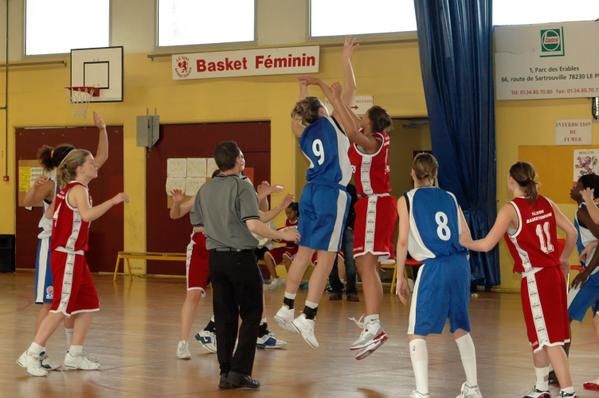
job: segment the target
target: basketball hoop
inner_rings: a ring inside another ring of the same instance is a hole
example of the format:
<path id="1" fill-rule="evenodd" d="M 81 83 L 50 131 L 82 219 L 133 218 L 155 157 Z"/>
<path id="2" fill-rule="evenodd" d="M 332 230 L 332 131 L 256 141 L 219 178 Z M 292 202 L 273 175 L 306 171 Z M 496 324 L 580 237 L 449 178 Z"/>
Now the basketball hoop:
<path id="1" fill-rule="evenodd" d="M 65 88 L 68 94 L 68 98 L 72 105 L 73 112 L 73 116 L 81 118 L 86 118 L 88 106 L 91 101 L 92 97 L 98 97 L 100 94 L 100 89 L 96 87 L 86 86 L 71 86 Z"/>

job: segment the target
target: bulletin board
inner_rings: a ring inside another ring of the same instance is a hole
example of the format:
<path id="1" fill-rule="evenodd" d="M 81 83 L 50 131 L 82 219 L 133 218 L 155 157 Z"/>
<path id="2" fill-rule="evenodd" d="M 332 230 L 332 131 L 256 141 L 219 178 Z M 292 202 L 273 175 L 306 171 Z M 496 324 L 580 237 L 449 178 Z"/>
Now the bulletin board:
<path id="1" fill-rule="evenodd" d="M 550 198 L 557 203 L 572 203 L 569 194 L 573 181 L 573 173 L 574 151 L 582 149 L 599 149 L 597 145 L 576 146 L 552 145 L 541 145 L 539 146 L 519 146 L 518 159 L 532 163 L 535 168 L 537 175 L 537 180 L 540 184 L 540 192 Z"/>
<path id="2" fill-rule="evenodd" d="M 44 175 L 44 169 L 40 166 L 40 161 L 36 159 L 34 160 L 30 159 L 28 160 L 22 159 L 24 160 L 18 160 L 18 182 L 19 182 L 17 194 L 18 204 L 19 207 L 24 207 L 24 201 L 26 194 L 39 176 Z M 43 202 L 41 201 L 33 206 L 35 207 L 39 207 L 43 206 Z"/>
<path id="3" fill-rule="evenodd" d="M 147 252 L 185 252 L 192 229 L 188 215 L 176 221 L 169 218 L 169 198 L 166 194 L 165 184 L 167 177 L 169 159 L 183 159 L 212 158 L 216 144 L 229 140 L 236 140 L 244 155 L 247 169 L 254 175 L 254 184 L 264 180 L 270 181 L 271 162 L 270 157 L 270 122 L 245 122 L 190 124 L 169 124 L 160 126 L 160 138 L 156 145 L 149 151 L 146 166 L 146 186 Z M 185 265 L 180 262 L 147 261 L 147 274 L 185 275 Z"/>

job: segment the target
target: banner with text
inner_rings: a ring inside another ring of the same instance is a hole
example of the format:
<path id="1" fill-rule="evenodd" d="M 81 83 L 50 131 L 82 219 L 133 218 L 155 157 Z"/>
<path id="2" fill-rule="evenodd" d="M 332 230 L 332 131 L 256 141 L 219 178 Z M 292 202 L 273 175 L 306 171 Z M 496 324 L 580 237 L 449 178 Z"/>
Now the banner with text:
<path id="1" fill-rule="evenodd" d="M 201 53 L 172 55 L 172 79 L 179 80 L 262 75 L 295 74 L 319 72 L 319 46 L 310 46 L 308 47 L 298 47 L 250 50 Z"/>
<path id="2" fill-rule="evenodd" d="M 599 22 L 573 22 L 568 23 L 514 26 L 499 26 L 495 28 L 495 75 L 496 99 L 504 100 L 592 97 L 599 96 L 599 53 L 596 49 L 595 41 L 599 34 Z"/>

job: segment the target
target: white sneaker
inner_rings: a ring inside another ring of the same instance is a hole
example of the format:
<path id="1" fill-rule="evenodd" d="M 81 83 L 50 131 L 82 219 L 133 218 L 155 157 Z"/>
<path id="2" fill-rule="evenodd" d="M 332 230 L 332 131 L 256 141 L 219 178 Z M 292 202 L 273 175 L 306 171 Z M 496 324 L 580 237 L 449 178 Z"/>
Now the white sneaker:
<path id="1" fill-rule="evenodd" d="M 275 290 L 283 286 L 285 286 L 286 283 L 284 279 L 278 278 L 274 278 L 268 287 L 269 290 Z"/>
<path id="2" fill-rule="evenodd" d="M 547 389 L 546 391 L 537 389 L 536 387 L 532 387 L 534 388 L 526 394 L 523 398 L 551 398 L 551 394 Z"/>
<path id="3" fill-rule="evenodd" d="M 482 395 L 477 384 L 477 386 L 470 386 L 465 382 L 461 385 L 461 389 L 460 394 L 455 398 L 482 398 Z"/>
<path id="4" fill-rule="evenodd" d="M 45 352 L 40 356 L 41 358 L 41 366 L 45 369 L 49 371 L 53 371 L 59 369 L 61 365 L 58 365 L 50 361 L 47 354 Z"/>
<path id="5" fill-rule="evenodd" d="M 217 353 L 217 347 L 216 336 L 213 332 L 206 330 L 202 330 L 195 335 L 195 339 L 201 344 L 203 348 L 212 353 Z"/>
<path id="6" fill-rule="evenodd" d="M 94 359 L 90 359 L 85 352 L 79 355 L 73 355 L 69 352 L 67 352 L 64 361 L 63 368 L 67 370 L 100 370 L 100 363 Z"/>
<path id="7" fill-rule="evenodd" d="M 176 355 L 178 359 L 187 360 L 191 359 L 191 354 L 190 354 L 188 342 L 184 340 L 182 340 L 178 342 L 177 348 Z"/>
<path id="8" fill-rule="evenodd" d="M 257 338 L 257 349 L 279 349 L 287 345 L 286 341 L 276 338 L 273 333 L 268 333 L 263 336 Z"/>
<path id="9" fill-rule="evenodd" d="M 306 317 L 303 313 L 292 321 L 292 325 L 295 327 L 296 331 L 300 333 L 308 345 L 313 348 L 318 348 L 319 344 L 314 334 L 314 330 L 315 324 L 314 320 L 308 319 Z"/>
<path id="10" fill-rule="evenodd" d="M 382 327 L 379 321 L 373 321 L 364 324 L 362 331 L 358 339 L 352 343 L 349 350 L 361 350 L 370 346 L 377 344 L 375 350 L 386 341 L 388 337 Z"/>
<path id="11" fill-rule="evenodd" d="M 297 329 L 293 326 L 294 316 L 294 309 L 290 309 L 287 305 L 282 305 L 275 315 L 274 318 L 278 325 L 282 328 L 288 331 L 296 333 Z"/>
<path id="12" fill-rule="evenodd" d="M 430 394 L 423 394 L 416 391 L 412 391 L 410 395 L 410 398 L 430 398 Z"/>
<path id="13" fill-rule="evenodd" d="M 20 366 L 26 369 L 27 373 L 32 376 L 42 377 L 48 375 L 48 371 L 43 367 L 41 363 L 43 354 L 37 355 L 30 353 L 27 351 L 23 352 L 16 362 Z"/>

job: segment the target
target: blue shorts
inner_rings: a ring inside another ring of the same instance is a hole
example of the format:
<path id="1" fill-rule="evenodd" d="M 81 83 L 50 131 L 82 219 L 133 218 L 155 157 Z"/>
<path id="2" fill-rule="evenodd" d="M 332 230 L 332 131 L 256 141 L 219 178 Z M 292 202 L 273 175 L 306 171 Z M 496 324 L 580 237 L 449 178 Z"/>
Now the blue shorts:
<path id="1" fill-rule="evenodd" d="M 592 274 L 576 294 L 568 307 L 568 315 L 570 320 L 582 321 L 589 308 L 592 308 L 594 316 L 599 310 L 599 272 Z"/>
<path id="2" fill-rule="evenodd" d="M 350 198 L 346 191 L 336 187 L 311 183 L 305 185 L 299 204 L 299 213 L 298 230 L 301 237 L 298 245 L 313 249 L 334 252 L 339 251 L 343 232 L 350 205 Z"/>
<path id="3" fill-rule="evenodd" d="M 51 304 L 53 299 L 53 281 L 50 263 L 50 238 L 42 238 L 38 240 L 38 246 L 36 256 L 36 263 L 34 285 L 34 295 L 36 304 Z"/>
<path id="4" fill-rule="evenodd" d="M 414 288 L 409 318 L 408 334 L 426 336 L 431 333 L 442 333 L 446 320 L 449 319 L 451 333 L 460 328 L 470 333 L 470 326 L 468 310 L 470 295 L 470 266 L 466 254 L 457 255 L 425 260 L 424 264 L 420 269 Z"/>

